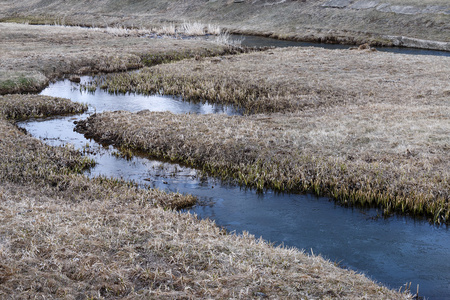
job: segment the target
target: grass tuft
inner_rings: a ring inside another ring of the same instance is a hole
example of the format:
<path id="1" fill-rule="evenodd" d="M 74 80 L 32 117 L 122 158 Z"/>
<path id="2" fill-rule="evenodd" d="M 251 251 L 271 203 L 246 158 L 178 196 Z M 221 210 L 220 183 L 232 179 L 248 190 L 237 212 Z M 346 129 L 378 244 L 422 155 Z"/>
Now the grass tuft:
<path id="1" fill-rule="evenodd" d="M 102 85 L 111 92 L 159 93 L 181 95 L 185 100 L 229 104 L 242 109 L 248 114 L 261 113 L 265 114 L 242 117 L 174 115 L 166 113 L 137 114 L 117 113 L 97 115 L 88 121 L 90 135 L 127 147 L 131 145 L 150 154 L 190 164 L 222 178 L 237 180 L 242 184 L 262 190 L 269 188 L 284 191 L 312 191 L 318 194 L 331 196 L 346 205 L 382 206 L 386 215 L 396 212 L 427 217 L 433 223 L 448 223 L 450 181 L 449 128 L 448 77 L 446 71 L 450 66 L 450 59 L 430 56 L 421 57 L 366 51 L 308 49 L 277 49 L 234 56 L 196 60 L 190 60 L 147 68 L 138 73 L 112 75 Z M 114 132 L 110 136 L 103 132 Z"/>

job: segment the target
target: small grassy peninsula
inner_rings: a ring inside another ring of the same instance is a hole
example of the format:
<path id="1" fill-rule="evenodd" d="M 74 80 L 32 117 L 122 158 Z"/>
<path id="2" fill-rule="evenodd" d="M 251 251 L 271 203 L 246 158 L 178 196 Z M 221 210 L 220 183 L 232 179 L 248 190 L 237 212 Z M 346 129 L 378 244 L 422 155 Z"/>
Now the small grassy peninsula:
<path id="1" fill-rule="evenodd" d="M 239 235 L 227 233 L 209 220 L 200 220 L 193 215 L 177 212 L 178 208 L 189 206 L 195 202 L 195 197 L 151 189 L 140 189 L 132 183 L 103 177 L 87 178 L 82 172 L 96 163 L 69 146 L 51 147 L 26 133 L 15 125 L 18 120 L 78 113 L 86 109 L 86 105 L 73 103 L 67 99 L 26 94 L 30 90 L 40 90 L 49 80 L 78 75 L 100 72 L 126 70 L 151 64 L 145 58 L 151 62 L 173 60 L 174 54 L 192 56 L 223 55 L 227 53 L 226 47 L 205 42 L 162 39 L 155 42 L 133 36 L 115 36 L 109 33 L 59 26 L 33 26 L 21 24 L 0 24 L 1 49 L 0 76 L 0 186 L 0 299 L 28 299 L 32 298 L 63 299 L 259 299 L 410 299 L 411 295 L 383 287 L 362 274 L 341 268 L 319 256 L 308 255 L 297 249 L 274 246 L 245 232 Z M 176 122 L 171 114 L 160 114 L 166 125 Z M 122 117 L 115 122 L 108 122 L 113 130 L 119 129 Z M 8 8 L 19 2 L 0 1 Z M 142 119 L 151 119 L 147 113 L 140 113 Z M 228 122 L 223 117 L 218 122 Z M 256 153 L 250 149 L 249 155 Z"/>
<path id="2" fill-rule="evenodd" d="M 164 93 L 179 95 L 190 101 L 207 101 L 240 107 L 248 115 L 243 117 L 180 115 L 145 112 L 134 114 L 124 112 L 106 113 L 93 116 L 79 129 L 100 140 L 145 151 L 153 155 L 191 164 L 223 178 L 233 178 L 243 184 L 261 189 L 272 188 L 283 191 L 311 191 L 333 197 L 345 204 L 371 205 L 382 206 L 387 214 L 394 212 L 427 217 L 431 222 L 446 223 L 450 221 L 450 164 L 449 80 L 450 58 L 444 57 L 399 55 L 366 50 L 330 50 L 309 48 L 303 49 L 292 48 L 198 60 L 194 59 L 145 69 L 138 73 L 113 75 L 102 86 L 112 92 Z"/>

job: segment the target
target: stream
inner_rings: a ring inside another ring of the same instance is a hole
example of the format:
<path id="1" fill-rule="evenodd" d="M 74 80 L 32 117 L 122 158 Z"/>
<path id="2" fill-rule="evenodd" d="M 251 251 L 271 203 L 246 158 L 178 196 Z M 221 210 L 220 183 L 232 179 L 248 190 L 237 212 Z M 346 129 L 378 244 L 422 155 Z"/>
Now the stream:
<path id="1" fill-rule="evenodd" d="M 448 227 L 431 225 L 425 221 L 403 216 L 396 216 L 384 219 L 380 209 L 344 208 L 329 199 L 308 194 L 286 194 L 269 191 L 259 193 L 211 178 L 200 177 L 196 170 L 171 163 L 135 156 L 128 160 L 114 154 L 116 150 L 111 146 L 103 146 L 73 131 L 74 121 L 85 119 L 94 112 L 125 110 L 134 112 L 146 109 L 153 111 L 170 111 L 174 113 L 224 113 L 230 115 L 240 114 L 235 109 L 217 105 L 188 103 L 178 98 L 165 96 L 113 95 L 98 89 L 93 93 L 81 91 L 78 84 L 65 80 L 52 84 L 40 93 L 44 95 L 68 98 L 74 101 L 89 104 L 89 109 L 85 114 L 25 121 L 18 124 L 31 134 L 54 146 L 69 144 L 83 151 L 97 162 L 96 166 L 87 172 L 88 176 L 104 175 L 134 181 L 143 187 L 148 186 L 169 191 L 192 194 L 199 198 L 199 204 L 188 210 L 202 218 L 210 218 L 231 232 L 240 233 L 244 230 L 273 243 L 303 249 L 308 253 L 318 254 L 346 268 L 362 272 L 372 279 L 393 289 L 397 289 L 411 283 L 411 293 L 415 293 L 419 284 L 419 295 L 428 299 L 448 299 L 450 292 L 450 233 Z M 88 77 L 82 77 L 82 83 L 92 80 Z"/>

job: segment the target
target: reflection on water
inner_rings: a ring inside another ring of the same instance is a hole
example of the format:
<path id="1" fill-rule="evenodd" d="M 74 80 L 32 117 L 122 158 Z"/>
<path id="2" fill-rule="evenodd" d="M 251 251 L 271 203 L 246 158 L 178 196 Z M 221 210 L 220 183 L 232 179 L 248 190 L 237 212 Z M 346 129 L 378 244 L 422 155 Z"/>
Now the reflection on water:
<path id="1" fill-rule="evenodd" d="M 381 211 L 374 209 L 350 209 L 336 205 L 325 198 L 320 198 L 310 195 L 299 195 L 279 194 L 269 191 L 261 194 L 251 190 L 247 190 L 209 178 L 201 178 L 196 170 L 173 164 L 137 157 L 127 160 L 112 154 L 114 150 L 111 146 L 104 147 L 73 131 L 73 120 L 83 119 L 95 111 L 113 110 L 124 110 L 137 111 L 144 109 L 155 110 L 168 110 L 178 113 L 194 112 L 199 113 L 220 113 L 237 114 L 233 109 L 201 104 L 191 104 L 168 97 L 155 97 L 128 95 L 113 95 L 100 91 L 91 94 L 77 90 L 75 85 L 66 81 L 54 83 L 41 94 L 69 98 L 73 100 L 87 103 L 92 106 L 88 113 L 73 117 L 62 117 L 44 120 L 31 121 L 20 123 L 34 136 L 39 137 L 51 145 L 72 144 L 77 148 L 87 150 L 87 155 L 95 159 L 98 163 L 90 172 L 90 176 L 104 175 L 133 180 L 139 184 L 174 192 L 188 193 L 198 196 L 201 204 L 189 210 L 202 217 L 215 220 L 217 224 L 238 233 L 244 230 L 275 243 L 298 247 L 321 255 L 346 267 L 363 272 L 373 279 L 395 289 L 410 282 L 414 293 L 416 285 L 420 284 L 420 294 L 431 299 L 445 299 L 450 293 L 450 233 L 448 228 L 432 226 L 425 222 L 405 217 L 381 218 Z"/>
<path id="2" fill-rule="evenodd" d="M 315 43 L 292 41 L 281 40 L 265 37 L 256 36 L 240 35 L 231 35 L 231 39 L 241 41 L 241 46 L 256 47 L 317 47 L 329 49 L 347 49 L 355 46 L 353 45 L 329 44 L 325 43 Z M 442 51 L 421 49 L 400 47 L 376 47 L 377 51 L 414 55 L 425 55 L 446 56 L 450 56 L 450 52 L 446 51 Z"/>
<path id="3" fill-rule="evenodd" d="M 230 115 L 234 115 L 239 114 L 238 110 L 226 106 L 187 102 L 177 97 L 157 95 L 148 96 L 136 94 L 121 94 L 112 96 L 109 92 L 98 89 L 94 93 L 84 92 L 80 91 L 79 84 L 72 83 L 68 80 L 63 80 L 52 84 L 41 92 L 42 95 L 56 96 L 70 99 L 75 102 L 89 103 L 90 107 L 88 114 L 95 112 L 101 112 L 107 110 L 125 110 L 133 112 L 147 109 L 151 111 L 170 111 L 174 113 L 198 113 L 202 114 L 219 113 L 224 113 Z M 85 76 L 80 79 L 82 84 L 92 81 L 92 78 Z"/>

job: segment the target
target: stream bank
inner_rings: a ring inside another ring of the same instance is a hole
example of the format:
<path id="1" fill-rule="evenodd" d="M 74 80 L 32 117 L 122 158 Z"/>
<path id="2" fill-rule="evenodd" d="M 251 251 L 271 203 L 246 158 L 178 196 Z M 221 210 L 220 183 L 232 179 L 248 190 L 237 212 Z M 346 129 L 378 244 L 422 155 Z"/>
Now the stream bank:
<path id="1" fill-rule="evenodd" d="M 189 210 L 196 213 L 202 218 L 211 218 L 229 231 L 241 232 L 247 231 L 275 243 L 305 249 L 309 252 L 318 253 L 344 267 L 366 273 L 375 280 L 396 289 L 408 282 L 412 282 L 412 292 L 416 284 L 420 285 L 420 295 L 424 295 L 432 299 L 444 299 L 447 293 L 448 269 L 450 262 L 443 260 L 450 249 L 448 241 L 448 230 L 444 227 L 435 227 L 423 220 L 415 220 L 408 217 L 393 217 L 385 219 L 380 209 L 347 208 L 334 204 L 327 199 L 308 195 L 278 194 L 268 190 L 263 193 L 243 189 L 212 178 L 204 178 L 194 169 L 136 156 L 127 159 L 113 154 L 116 149 L 99 145 L 72 131 L 74 117 L 44 121 L 28 122 L 22 124 L 32 135 L 43 138 L 48 143 L 55 145 L 68 143 L 76 145 L 88 153 L 97 153 L 97 166 L 90 171 L 91 176 L 105 175 L 131 180 L 142 186 L 149 186 L 169 191 L 192 194 L 198 198 L 200 204 Z M 152 97 L 135 95 L 112 95 L 99 90 L 94 93 L 80 91 L 78 86 L 66 80 L 55 84 L 44 90 L 42 94 L 53 95 L 59 94 L 74 100 L 91 103 L 96 102 L 99 107 L 94 111 L 99 114 L 104 110 L 126 109 L 137 112 L 143 109 L 163 111 L 169 109 L 177 109 L 177 102 L 196 113 L 211 113 L 215 110 L 199 110 L 197 105 L 166 97 L 155 102 Z M 227 112 L 222 108 L 214 112 Z M 56 132 L 49 131 L 48 128 L 55 128 Z M 86 77 L 82 81 L 90 81 Z M 85 117 L 79 116 L 77 120 Z"/>
<path id="2" fill-rule="evenodd" d="M 164 0 L 127 3 L 117 0 L 103 0 L 99 3 L 84 2 L 76 3 L 59 0 L 53 0 L 44 2 L 37 0 L 10 3 L 4 0 L 0 12 L 0 18 L 6 21 L 27 22 L 41 24 L 83 25 L 87 26 L 104 27 L 124 26 L 130 28 L 161 26 L 174 23 L 179 24 L 180 20 L 217 25 L 232 32 L 250 35 L 259 35 L 292 40 L 360 45 L 366 43 L 376 46 L 390 46 L 397 45 L 450 51 L 450 38 L 449 29 L 450 17 L 448 1 L 442 0 L 428 0 L 424 1 L 408 0 L 360 0 L 356 1 L 342 0 L 325 0 L 283 1 L 268 0 L 246 1 L 212 1 L 190 0 L 179 3 Z"/>

